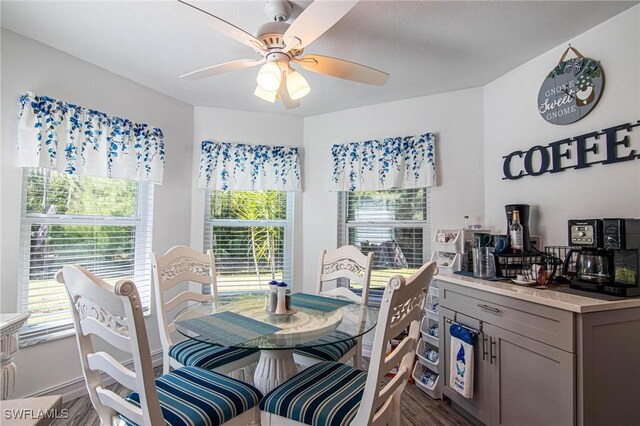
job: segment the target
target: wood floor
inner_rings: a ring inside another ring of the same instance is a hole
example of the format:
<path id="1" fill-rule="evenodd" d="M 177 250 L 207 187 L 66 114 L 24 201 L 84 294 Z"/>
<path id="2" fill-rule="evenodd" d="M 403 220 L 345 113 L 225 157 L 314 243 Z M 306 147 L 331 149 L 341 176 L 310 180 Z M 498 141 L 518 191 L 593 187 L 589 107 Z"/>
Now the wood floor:
<path id="1" fill-rule="evenodd" d="M 409 384 L 405 390 L 402 399 L 402 426 L 428 426 L 432 425 L 453 426 L 471 426 L 470 422 L 452 409 L 449 405 L 440 400 L 434 400 L 427 396 L 413 384 Z M 101 423 L 87 395 L 65 403 L 62 407 L 69 410 L 69 416 L 67 420 L 58 420 L 52 425 L 61 426 L 97 426 Z M 124 396 L 128 391 L 121 386 L 115 385 L 109 388 Z M 252 377 L 245 377 L 245 373 L 240 372 L 233 375 L 252 384 Z M 161 369 L 156 369 L 156 373 L 161 373 Z"/>

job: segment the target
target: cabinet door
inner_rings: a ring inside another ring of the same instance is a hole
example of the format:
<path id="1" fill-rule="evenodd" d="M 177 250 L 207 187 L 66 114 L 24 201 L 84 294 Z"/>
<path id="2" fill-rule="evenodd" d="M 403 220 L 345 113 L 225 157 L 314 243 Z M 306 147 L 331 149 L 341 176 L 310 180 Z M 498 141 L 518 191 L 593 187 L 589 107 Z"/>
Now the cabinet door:
<path id="1" fill-rule="evenodd" d="M 575 403 L 574 392 L 575 376 L 574 355 L 556 348 L 491 325 L 485 325 L 485 331 L 489 337 L 489 358 L 492 371 L 491 377 L 492 385 L 492 423 L 496 425 L 538 426 L 543 425 L 575 425 Z"/>
<path id="2" fill-rule="evenodd" d="M 474 349 L 474 387 L 473 398 L 466 398 L 449 386 L 450 368 L 450 324 L 447 320 L 454 321 L 454 312 L 440 306 L 441 315 L 439 324 L 441 328 L 440 351 L 440 357 L 442 367 L 441 374 L 443 393 L 471 415 L 485 424 L 491 424 L 491 383 L 488 356 L 483 354 L 483 347 L 488 355 L 488 336 L 480 335 Z M 473 329 L 479 329 L 480 325 L 478 320 L 456 312 L 455 317 L 457 322 Z M 483 336 L 486 342 L 483 346 Z"/>

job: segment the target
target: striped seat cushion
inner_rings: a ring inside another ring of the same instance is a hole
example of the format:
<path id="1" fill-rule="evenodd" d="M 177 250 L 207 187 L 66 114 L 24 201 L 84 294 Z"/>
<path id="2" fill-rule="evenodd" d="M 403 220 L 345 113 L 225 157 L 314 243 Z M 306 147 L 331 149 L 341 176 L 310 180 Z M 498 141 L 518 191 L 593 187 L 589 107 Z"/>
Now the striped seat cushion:
<path id="1" fill-rule="evenodd" d="M 211 370 L 253 354 L 258 351 L 251 349 L 236 349 L 213 345 L 189 339 L 172 346 L 170 350 L 169 355 L 185 366 L 191 366 L 203 368 Z"/>
<path id="2" fill-rule="evenodd" d="M 360 405 L 366 381 L 366 373 L 346 365 L 334 362 L 320 362 L 303 371 L 269 393 L 261 400 L 260 405 L 261 410 L 303 423 L 316 426 L 341 426 L 348 425 L 354 418 Z"/>
<path id="3" fill-rule="evenodd" d="M 329 335 L 309 343 L 310 347 L 293 350 L 295 354 L 312 357 L 324 361 L 338 361 L 350 350 L 355 346 L 357 342 L 355 338 L 349 338 L 349 335 L 335 330 L 333 333 Z M 329 343 L 341 338 L 346 338 L 348 339 L 335 343 Z"/>
<path id="4" fill-rule="evenodd" d="M 195 367 L 183 367 L 162 376 L 155 381 L 161 408 L 166 425 L 177 426 L 215 426 L 220 425 L 256 406 L 262 396 L 258 390 L 251 386 L 240 381 L 203 369 Z M 135 405 L 140 406 L 138 393 L 132 393 L 125 399 Z M 128 418 L 120 416 L 126 425 L 135 425 Z"/>

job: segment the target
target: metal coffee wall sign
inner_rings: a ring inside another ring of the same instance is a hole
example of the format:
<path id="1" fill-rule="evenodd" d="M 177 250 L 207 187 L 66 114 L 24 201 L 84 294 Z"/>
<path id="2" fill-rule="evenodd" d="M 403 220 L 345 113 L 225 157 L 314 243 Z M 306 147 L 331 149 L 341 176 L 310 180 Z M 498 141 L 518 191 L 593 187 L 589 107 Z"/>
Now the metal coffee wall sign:
<path id="1" fill-rule="evenodd" d="M 564 125 L 576 122 L 585 117 L 596 105 L 602 93 L 604 85 L 604 79 L 602 67 L 596 60 L 584 57 L 575 49 L 569 46 L 562 56 L 557 66 L 547 75 L 540 88 L 538 96 L 538 111 L 547 122 L 559 125 Z M 564 60 L 570 49 L 578 56 L 568 60 Z"/>
<path id="2" fill-rule="evenodd" d="M 604 129 L 553 142 L 546 145 L 536 145 L 525 151 L 517 150 L 504 157 L 503 166 L 504 179 L 513 180 L 528 176 L 537 176 L 547 173 L 556 173 L 571 169 L 578 169 L 587 168 L 597 164 L 612 164 L 640 159 L 640 131 L 632 132 L 633 128 L 640 126 L 640 120 L 635 123 L 626 123 Z M 635 132 L 635 141 L 630 139 Z"/>

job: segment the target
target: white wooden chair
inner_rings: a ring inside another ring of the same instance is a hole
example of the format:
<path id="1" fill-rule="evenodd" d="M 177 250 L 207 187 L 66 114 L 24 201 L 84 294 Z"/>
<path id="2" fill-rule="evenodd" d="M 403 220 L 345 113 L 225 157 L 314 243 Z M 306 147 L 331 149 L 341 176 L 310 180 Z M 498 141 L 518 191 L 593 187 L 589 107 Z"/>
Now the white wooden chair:
<path id="1" fill-rule="evenodd" d="M 229 424 L 259 424 L 258 402 L 261 396 L 258 390 L 242 382 L 211 371 L 195 367 L 186 367 L 162 376 L 155 381 L 140 296 L 132 280 L 120 280 L 114 287 L 79 266 L 65 266 L 56 276 L 57 280 L 65 285 L 69 297 L 83 372 L 91 401 L 99 416 L 102 425 L 120 424 L 154 426 L 158 425 Z M 124 398 L 107 389 L 102 382 L 101 371 L 134 392 Z M 133 370 L 126 368 L 110 353 L 114 349 L 120 350 L 133 358 Z M 105 350 L 94 350 L 93 341 L 95 337 L 99 338 Z"/>
<path id="2" fill-rule="evenodd" d="M 329 252 L 322 250 L 320 258 L 316 288 L 316 293 L 338 296 L 342 296 L 359 303 L 367 304 L 373 255 L 372 251 L 367 255 L 362 254 L 357 248 L 350 244 Z M 309 366 L 324 361 L 333 361 L 346 362 L 353 358 L 355 368 L 361 368 L 362 344 L 362 338 L 344 340 L 337 343 L 317 345 L 329 341 L 336 341 L 335 336 L 329 336 L 316 340 L 307 348 L 295 349 L 294 354 L 295 363 L 305 366 Z M 362 286 L 361 297 L 345 287 L 325 288 L 326 283 L 333 281 L 337 282 L 338 279 L 348 279 L 350 283 Z"/>
<path id="3" fill-rule="evenodd" d="M 398 275 L 391 278 L 384 292 L 376 328 L 370 365 L 367 373 L 344 364 L 328 361 L 311 366 L 267 394 L 260 403 L 262 425 L 287 426 L 305 424 L 317 426 L 352 425 L 356 426 L 373 425 L 387 425 L 396 426 L 401 424 L 401 395 L 411 375 L 419 336 L 419 324 L 429 285 L 437 268 L 435 262 L 428 262 L 407 280 Z M 409 333 L 391 353 L 385 355 L 387 342 L 409 327 Z M 393 378 L 384 383 L 384 375 L 397 366 L 398 370 Z"/>
<path id="4" fill-rule="evenodd" d="M 226 374 L 256 362 L 259 357 L 259 351 L 247 349 L 236 349 L 213 345 L 191 339 L 183 340 L 174 344 L 171 336 L 177 331 L 171 316 L 171 311 L 190 302 L 203 302 L 210 301 L 218 296 L 215 261 L 211 250 L 204 254 L 185 246 L 174 246 L 163 255 L 153 254 L 152 262 L 153 270 L 155 307 L 163 353 L 163 372 L 168 374 L 170 367 L 179 368 L 185 366 L 193 366 L 207 369 Z M 169 300 L 166 300 L 166 292 L 177 285 L 187 281 L 199 283 L 203 285 L 203 292 L 198 292 L 187 290 L 179 293 Z"/>

